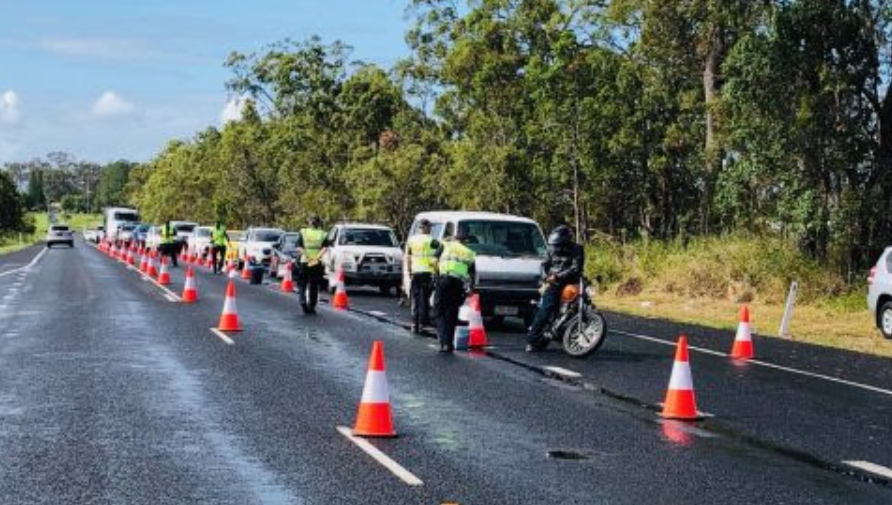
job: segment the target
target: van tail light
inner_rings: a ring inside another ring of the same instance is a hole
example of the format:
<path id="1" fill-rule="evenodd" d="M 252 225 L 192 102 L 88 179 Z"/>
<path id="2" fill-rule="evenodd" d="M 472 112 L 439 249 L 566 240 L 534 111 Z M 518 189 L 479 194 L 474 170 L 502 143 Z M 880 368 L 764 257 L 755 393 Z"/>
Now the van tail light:
<path id="1" fill-rule="evenodd" d="M 868 285 L 872 285 L 874 281 L 876 273 L 876 267 L 874 267 L 870 269 L 869 274 L 867 279 L 868 283 Z"/>

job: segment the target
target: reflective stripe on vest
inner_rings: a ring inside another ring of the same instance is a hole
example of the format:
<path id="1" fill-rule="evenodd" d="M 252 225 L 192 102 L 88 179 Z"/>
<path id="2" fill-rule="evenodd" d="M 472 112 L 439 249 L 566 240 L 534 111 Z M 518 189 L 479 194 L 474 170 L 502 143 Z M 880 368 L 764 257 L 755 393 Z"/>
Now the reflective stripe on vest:
<path id="1" fill-rule="evenodd" d="M 213 242 L 215 246 L 225 246 L 227 242 L 226 232 L 225 228 L 217 228 L 215 227 L 212 232 Z"/>
<path id="2" fill-rule="evenodd" d="M 433 246 L 433 238 L 428 234 L 418 234 L 409 238 L 408 245 L 412 260 L 411 267 L 413 273 L 433 273 L 436 268 L 435 250 Z"/>
<path id="3" fill-rule="evenodd" d="M 469 272 L 471 265 L 475 262 L 476 253 L 458 241 L 452 240 L 444 242 L 443 251 L 440 258 L 439 267 L 441 274 L 455 277 L 465 280 L 469 278 Z"/>
<path id="4" fill-rule="evenodd" d="M 317 259 L 322 247 L 323 242 L 326 236 L 326 232 L 322 230 L 307 228 L 300 231 L 303 244 L 304 253 L 301 259 L 302 263 L 306 263 L 313 259 Z"/>

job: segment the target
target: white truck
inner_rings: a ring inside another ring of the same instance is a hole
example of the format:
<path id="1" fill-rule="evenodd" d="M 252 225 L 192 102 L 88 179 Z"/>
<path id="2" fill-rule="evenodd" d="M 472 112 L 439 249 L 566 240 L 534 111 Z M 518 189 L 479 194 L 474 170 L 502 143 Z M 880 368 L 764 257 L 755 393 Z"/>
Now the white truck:
<path id="1" fill-rule="evenodd" d="M 104 223 L 106 236 L 112 240 L 117 240 L 119 227 L 124 224 L 130 224 L 134 225 L 138 223 L 140 218 L 136 209 L 123 207 L 109 207 L 104 209 Z"/>

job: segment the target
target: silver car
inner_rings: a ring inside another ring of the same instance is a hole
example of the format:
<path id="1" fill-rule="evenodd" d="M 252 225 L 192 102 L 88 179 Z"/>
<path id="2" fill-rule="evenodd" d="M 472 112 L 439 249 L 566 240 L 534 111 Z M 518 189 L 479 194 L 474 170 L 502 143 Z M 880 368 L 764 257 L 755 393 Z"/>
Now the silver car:
<path id="1" fill-rule="evenodd" d="M 73 234 L 68 225 L 51 225 L 47 231 L 46 240 L 46 246 L 49 248 L 57 244 L 65 244 L 73 248 L 74 246 Z"/>
<path id="2" fill-rule="evenodd" d="M 880 257 L 875 267 L 871 268 L 868 280 L 868 305 L 875 318 L 876 324 L 886 339 L 892 339 L 892 247 L 887 247 Z"/>

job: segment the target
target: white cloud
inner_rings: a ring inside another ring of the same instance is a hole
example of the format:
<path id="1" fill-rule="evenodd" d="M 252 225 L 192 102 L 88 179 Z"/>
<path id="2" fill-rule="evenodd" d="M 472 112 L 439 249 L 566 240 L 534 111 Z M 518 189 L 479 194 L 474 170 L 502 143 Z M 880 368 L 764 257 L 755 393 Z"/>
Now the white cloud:
<path id="1" fill-rule="evenodd" d="M 12 90 L 8 90 L 0 94 L 0 123 L 5 124 L 16 124 L 20 118 L 19 103 L 19 98 L 16 92 Z"/>
<path id="2" fill-rule="evenodd" d="M 239 121 L 242 117 L 242 113 L 246 100 L 244 97 L 235 97 L 227 101 L 220 115 L 220 123 L 224 125 L 229 122 L 234 121 Z"/>
<path id="3" fill-rule="evenodd" d="M 105 91 L 94 103 L 92 107 L 92 112 L 94 116 L 103 118 L 107 117 L 124 116 L 128 115 L 134 112 L 136 108 L 133 104 L 127 101 L 113 91 Z"/>

